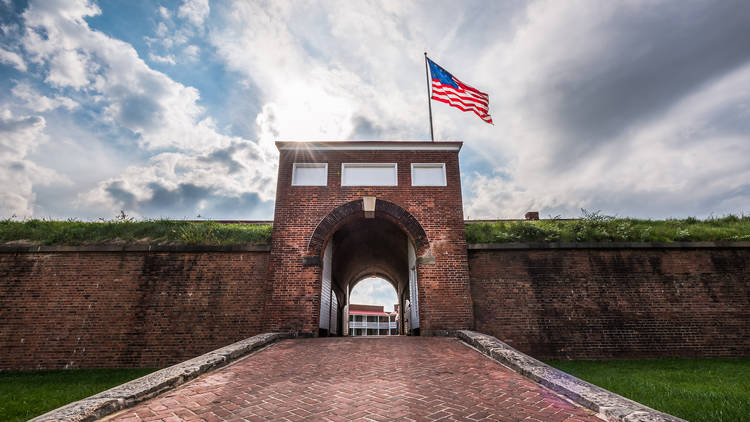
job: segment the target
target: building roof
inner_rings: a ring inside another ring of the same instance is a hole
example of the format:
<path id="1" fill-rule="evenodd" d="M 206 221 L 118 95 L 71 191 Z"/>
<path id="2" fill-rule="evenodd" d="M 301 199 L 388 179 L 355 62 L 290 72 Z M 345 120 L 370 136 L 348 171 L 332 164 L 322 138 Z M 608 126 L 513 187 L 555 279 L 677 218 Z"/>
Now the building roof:
<path id="1" fill-rule="evenodd" d="M 377 316 L 388 316 L 391 314 L 384 312 L 362 311 L 353 310 L 355 311 L 350 310 L 349 313 L 351 315 L 356 315 Z"/>
<path id="2" fill-rule="evenodd" d="M 373 305 L 353 304 L 349 304 L 349 314 L 352 315 L 380 316 L 387 316 L 395 314 L 395 315 L 399 314 L 396 312 L 384 312 L 384 306 L 380 305 Z"/>
<path id="3" fill-rule="evenodd" d="M 384 306 L 380 305 L 372 305 L 356 304 L 352 303 L 350 304 L 349 305 L 349 310 L 352 311 L 361 311 L 380 312 L 384 312 Z"/>
<path id="4" fill-rule="evenodd" d="M 463 142 L 449 141 L 438 141 L 434 142 L 426 141 L 335 141 L 313 142 L 277 141 L 275 146 L 280 150 L 293 150 L 297 149 L 314 150 L 389 150 L 394 151 L 417 150 L 450 151 L 458 151 L 461 149 Z"/>

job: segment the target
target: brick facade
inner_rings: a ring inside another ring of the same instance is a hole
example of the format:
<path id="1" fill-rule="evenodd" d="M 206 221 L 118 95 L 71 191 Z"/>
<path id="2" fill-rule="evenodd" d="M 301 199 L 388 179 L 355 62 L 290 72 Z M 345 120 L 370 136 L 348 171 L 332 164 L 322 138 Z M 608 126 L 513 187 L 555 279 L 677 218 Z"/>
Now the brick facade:
<path id="1" fill-rule="evenodd" d="M 469 250 L 472 296 L 477 331 L 495 336 L 516 348 L 537 358 L 582 359 L 676 357 L 750 357 L 750 248 L 625 248 L 621 249 Z"/>
<path id="2" fill-rule="evenodd" d="M 267 292 L 266 280 L 268 252 L 149 253 L 145 252 L 61 252 L 57 253 L 0 253 L 0 370 L 52 369 L 74 367 L 161 367 L 178 362 L 259 333 L 263 331 L 263 308 Z"/>
<path id="3" fill-rule="evenodd" d="M 422 257 L 417 266 L 420 323 L 422 332 L 437 332 L 471 327 L 473 319 L 469 286 L 458 154 L 461 143 L 397 142 L 332 143 L 277 143 L 280 153 L 271 255 L 271 284 L 273 288 L 267 311 L 271 319 L 269 329 L 315 335 L 317 331 L 320 309 L 322 247 L 343 223 L 365 217 L 362 208 L 362 197 L 376 197 L 375 218 L 387 219 L 397 224 L 415 245 L 417 257 Z M 341 186 L 342 163 L 397 163 L 397 186 Z M 328 163 L 327 186 L 292 186 L 293 163 Z M 445 163 L 447 186 L 411 186 L 411 163 Z"/>

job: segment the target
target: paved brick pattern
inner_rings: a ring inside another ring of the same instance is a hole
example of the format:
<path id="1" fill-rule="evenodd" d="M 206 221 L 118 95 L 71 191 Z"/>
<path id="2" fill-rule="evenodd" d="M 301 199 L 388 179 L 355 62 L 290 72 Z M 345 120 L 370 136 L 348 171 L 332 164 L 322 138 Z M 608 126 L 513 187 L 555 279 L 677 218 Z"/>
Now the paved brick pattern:
<path id="1" fill-rule="evenodd" d="M 570 403 L 555 393 L 490 360 L 452 338 L 382 337 L 378 338 L 326 338 L 285 340 L 235 364 L 203 376 L 168 393 L 114 416 L 109 420 L 126 421 L 170 421 L 187 420 L 220 421 L 224 420 L 243 421 L 277 420 L 288 421 L 421 421 L 450 420 L 539 421 L 550 422 L 601 421 L 590 411 Z"/>

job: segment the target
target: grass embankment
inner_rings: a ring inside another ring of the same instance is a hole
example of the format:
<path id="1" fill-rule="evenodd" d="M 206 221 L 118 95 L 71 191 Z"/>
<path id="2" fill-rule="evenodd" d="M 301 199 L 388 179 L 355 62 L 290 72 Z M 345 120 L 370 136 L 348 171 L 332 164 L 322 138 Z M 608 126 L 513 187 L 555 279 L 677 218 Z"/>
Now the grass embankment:
<path id="1" fill-rule="evenodd" d="M 663 242 L 686 241 L 750 241 L 750 216 L 739 217 L 731 215 L 725 217 L 700 220 L 694 218 L 659 220 L 644 220 L 604 216 L 597 213 L 584 213 L 584 217 L 576 220 L 562 220 L 556 219 L 533 221 L 518 221 L 471 223 L 466 225 L 467 243 L 543 242 Z"/>
<path id="2" fill-rule="evenodd" d="M 548 364 L 582 379 L 653 408 L 682 418 L 692 422 L 729 422 L 750 421 L 750 359 L 658 359 L 654 360 L 593 361 L 549 361 Z"/>
<path id="3" fill-rule="evenodd" d="M 84 369 L 80 370 L 69 370 L 26 372 L 0 372 L 0 421 L 24 421 L 66 404 L 89 396 L 128 381 L 150 373 L 154 369 Z"/>
<path id="4" fill-rule="evenodd" d="M 265 244 L 270 242 L 272 226 L 268 224 L 224 224 L 210 221 L 202 222 L 177 221 L 173 220 L 91 222 L 35 220 L 21 221 L 4 220 L 0 222 L 0 243 L 22 240 L 44 245 L 68 245 L 99 244 L 116 242 L 125 243 L 174 244 L 197 245 Z"/>
<path id="5" fill-rule="evenodd" d="M 729 216 L 704 220 L 695 219 L 643 220 L 604 216 L 597 213 L 584 213 L 584 218 L 573 220 L 506 221 L 470 223 L 466 225 L 467 243 L 546 242 L 661 242 L 686 241 L 750 241 L 750 216 Z M 0 220 L 0 244 L 12 241 L 23 241 L 45 245 L 71 245 L 117 243 L 136 243 L 204 245 L 269 244 L 271 235 L 272 224 L 226 224 L 208 221 L 196 222 L 171 220 L 83 222 L 73 221 L 30 220 L 24 221 Z"/>

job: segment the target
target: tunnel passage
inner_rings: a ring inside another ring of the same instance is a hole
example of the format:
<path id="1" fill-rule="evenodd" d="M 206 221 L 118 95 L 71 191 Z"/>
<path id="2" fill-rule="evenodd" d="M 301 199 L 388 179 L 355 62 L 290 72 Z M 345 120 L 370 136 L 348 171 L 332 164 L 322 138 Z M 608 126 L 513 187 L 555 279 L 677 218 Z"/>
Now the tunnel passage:
<path id="1" fill-rule="evenodd" d="M 396 291 L 398 299 L 399 317 L 399 333 L 407 333 L 416 334 L 418 329 L 418 314 L 415 301 L 411 298 L 416 297 L 416 277 L 415 264 L 416 260 L 413 245 L 402 229 L 392 221 L 384 218 L 358 218 L 343 224 L 329 239 L 324 250 L 322 278 L 320 324 L 319 335 L 346 335 L 349 331 L 347 325 L 349 298 L 352 289 L 359 281 L 371 277 L 379 277 L 391 283 Z"/>

